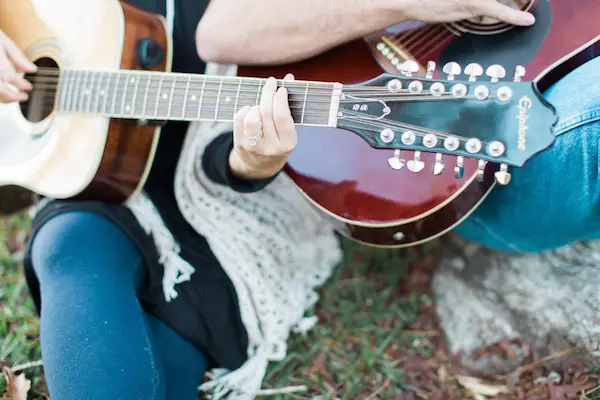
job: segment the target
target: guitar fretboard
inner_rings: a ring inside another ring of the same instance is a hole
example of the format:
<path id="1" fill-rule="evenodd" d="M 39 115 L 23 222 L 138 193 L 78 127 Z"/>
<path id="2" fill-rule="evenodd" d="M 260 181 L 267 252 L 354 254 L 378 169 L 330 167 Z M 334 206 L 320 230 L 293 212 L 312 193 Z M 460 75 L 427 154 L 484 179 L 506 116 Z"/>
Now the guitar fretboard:
<path id="1" fill-rule="evenodd" d="M 154 120 L 210 121 L 231 122 L 236 112 L 243 107 L 259 104 L 266 79 L 138 71 L 123 71 L 62 70 L 57 95 L 57 108 L 60 112 L 105 115 L 114 118 Z M 342 85 L 335 83 L 278 80 L 278 85 L 287 87 L 290 106 L 295 123 L 299 125 L 336 127 Z"/>

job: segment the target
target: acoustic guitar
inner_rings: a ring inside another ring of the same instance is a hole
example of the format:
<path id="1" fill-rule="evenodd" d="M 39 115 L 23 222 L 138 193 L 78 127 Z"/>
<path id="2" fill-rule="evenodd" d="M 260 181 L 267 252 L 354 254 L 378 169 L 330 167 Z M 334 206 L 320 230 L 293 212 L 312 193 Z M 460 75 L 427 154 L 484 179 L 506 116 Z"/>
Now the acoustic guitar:
<path id="1" fill-rule="evenodd" d="M 266 76 L 282 76 L 284 70 L 297 74 L 296 82 L 278 82 L 288 88 L 293 115 L 299 131 L 299 143 L 285 170 L 310 202 L 338 222 L 340 232 L 355 240 L 378 246 L 405 246 L 429 240 L 451 229 L 482 201 L 496 183 L 507 184 L 510 180 L 509 166 L 520 167 L 532 157 L 551 146 L 555 140 L 553 128 L 557 120 L 555 109 L 541 96 L 535 82 L 524 82 L 525 68 L 516 64 L 508 80 L 506 68 L 496 64 L 446 62 L 441 68 L 444 75 L 430 62 L 423 72 L 419 60 L 391 61 L 396 70 L 387 73 L 374 59 L 367 41 L 355 41 L 308 61 L 278 69 L 241 69 L 238 77 L 170 73 L 172 47 L 163 18 L 116 0 L 42 0 L 0 0 L 0 26 L 39 67 L 38 73 L 26 76 L 35 86 L 28 102 L 0 105 L 0 199 L 11 195 L 19 201 L 1 201 L 3 215 L 23 207 L 32 194 L 59 199 L 91 199 L 124 204 L 143 187 L 164 121 L 232 121 L 235 111 L 243 106 L 258 103 Z"/>

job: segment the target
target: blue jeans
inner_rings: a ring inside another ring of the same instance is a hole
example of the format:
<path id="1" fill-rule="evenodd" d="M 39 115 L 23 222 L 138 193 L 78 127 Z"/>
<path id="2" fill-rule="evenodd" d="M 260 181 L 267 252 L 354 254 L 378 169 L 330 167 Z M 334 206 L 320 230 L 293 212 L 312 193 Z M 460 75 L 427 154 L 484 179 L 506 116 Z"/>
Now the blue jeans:
<path id="1" fill-rule="evenodd" d="M 41 342 L 45 373 L 50 397 L 57 400 L 156 400 L 161 399 L 192 400 L 197 398 L 197 388 L 204 374 L 207 364 L 205 357 L 192 345 L 157 318 L 145 312 L 136 298 L 136 290 L 142 275 L 143 261 L 135 245 L 122 231 L 106 218 L 88 212 L 70 212 L 53 218 L 40 228 L 32 243 L 32 258 L 34 269 L 40 283 L 42 301 L 41 320 Z"/>
<path id="2" fill-rule="evenodd" d="M 553 249 L 578 241 L 600 239 L 600 187 L 598 178 L 599 168 L 600 124 L 600 57 L 588 62 L 569 74 L 543 94 L 556 107 L 559 117 L 556 142 L 551 148 L 529 160 L 522 168 L 512 168 L 512 180 L 508 186 L 497 186 L 477 210 L 454 230 L 465 238 L 499 250 L 518 252 L 536 252 Z"/>

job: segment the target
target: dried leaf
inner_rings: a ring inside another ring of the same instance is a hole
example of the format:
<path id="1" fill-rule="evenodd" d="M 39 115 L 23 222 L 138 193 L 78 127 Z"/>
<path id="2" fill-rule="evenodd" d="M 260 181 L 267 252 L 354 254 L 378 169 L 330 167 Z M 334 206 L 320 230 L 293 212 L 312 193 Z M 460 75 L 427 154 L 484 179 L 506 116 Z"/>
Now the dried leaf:
<path id="1" fill-rule="evenodd" d="M 460 375 L 457 375 L 456 378 L 460 385 L 469 390 L 473 393 L 476 398 L 482 398 L 482 396 L 496 396 L 502 393 L 508 393 L 509 391 L 508 387 L 503 385 L 495 385 L 487 384 L 482 381 L 478 378 Z"/>
<path id="2" fill-rule="evenodd" d="M 31 381 L 25 378 L 25 374 L 22 374 L 15 376 L 11 369 L 5 366 L 3 369 L 7 383 L 7 390 L 3 396 L 2 400 L 27 400 L 27 394 L 31 387 Z"/>

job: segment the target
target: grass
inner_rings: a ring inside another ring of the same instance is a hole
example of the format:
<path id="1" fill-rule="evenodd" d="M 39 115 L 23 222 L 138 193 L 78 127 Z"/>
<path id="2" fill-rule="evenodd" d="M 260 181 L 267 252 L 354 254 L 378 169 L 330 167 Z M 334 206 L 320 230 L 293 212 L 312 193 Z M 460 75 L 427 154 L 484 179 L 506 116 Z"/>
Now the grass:
<path id="1" fill-rule="evenodd" d="M 442 400 L 474 398 L 473 394 L 457 382 L 456 374 L 464 372 L 452 362 L 435 316 L 434 301 L 427 290 L 435 260 L 435 244 L 404 250 L 384 251 L 361 247 L 344 240 L 342 244 L 345 255 L 344 261 L 327 284 L 320 291 L 321 299 L 315 311 L 322 321 L 305 336 L 294 334 L 290 340 L 287 357 L 283 361 L 269 365 L 264 387 L 275 389 L 290 386 L 305 386 L 307 390 L 271 396 L 275 399 L 307 399 L 318 400 L 335 399 L 388 400 L 437 399 Z M 23 216 L 0 222 L 0 346 L 0 364 L 11 367 L 41 358 L 39 343 L 39 321 L 22 275 L 21 260 L 29 223 Z M 509 394 L 492 399 L 600 399 L 600 386 L 587 389 L 586 396 L 578 392 L 576 397 L 560 396 L 559 392 L 584 375 L 561 370 L 562 386 L 531 383 L 535 377 L 547 375 L 549 371 L 541 365 L 521 377 L 516 389 Z M 24 371 L 32 383 L 29 399 L 47 399 L 42 367 L 32 367 Z M 597 371 L 587 371 L 587 382 L 598 382 Z M 0 394 L 6 390 L 4 379 L 0 379 Z"/>

